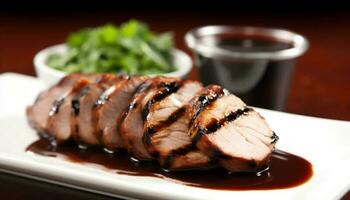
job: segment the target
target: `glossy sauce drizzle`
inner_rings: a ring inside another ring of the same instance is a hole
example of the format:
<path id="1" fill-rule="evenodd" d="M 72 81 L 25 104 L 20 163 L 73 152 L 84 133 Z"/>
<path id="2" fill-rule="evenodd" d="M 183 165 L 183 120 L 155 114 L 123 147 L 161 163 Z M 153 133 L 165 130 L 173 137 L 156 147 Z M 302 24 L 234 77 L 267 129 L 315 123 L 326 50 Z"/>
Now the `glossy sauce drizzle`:
<path id="1" fill-rule="evenodd" d="M 46 139 L 40 139 L 29 146 L 25 151 L 41 155 L 53 157 L 62 156 L 69 161 L 82 164 L 87 163 L 92 163 L 101 165 L 116 172 L 118 174 L 137 176 L 150 176 L 170 180 L 185 185 L 212 189 L 227 190 L 257 190 L 280 189 L 294 187 L 302 184 L 309 180 L 313 173 L 312 166 L 307 160 L 292 154 L 278 150 L 272 154 L 269 170 L 258 173 L 234 173 L 230 174 L 225 170 L 221 168 L 215 169 L 208 171 L 201 170 L 191 171 L 165 172 L 155 163 L 138 163 L 132 162 L 126 152 L 120 152 L 113 154 L 109 154 L 98 148 L 91 148 L 83 150 L 78 148 L 75 144 L 65 144 L 54 147 Z"/>

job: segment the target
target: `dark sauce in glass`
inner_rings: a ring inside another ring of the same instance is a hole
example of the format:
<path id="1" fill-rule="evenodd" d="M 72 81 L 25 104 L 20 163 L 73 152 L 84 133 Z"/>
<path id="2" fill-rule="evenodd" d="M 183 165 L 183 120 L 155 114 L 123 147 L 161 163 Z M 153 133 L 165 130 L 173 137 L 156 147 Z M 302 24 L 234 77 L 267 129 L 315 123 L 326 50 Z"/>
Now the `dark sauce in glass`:
<path id="1" fill-rule="evenodd" d="M 294 64 L 294 59 L 275 60 L 265 59 L 238 59 L 240 58 L 224 59 L 204 56 L 198 53 L 195 60 L 198 67 L 199 77 L 202 82 L 206 85 L 213 84 L 221 85 L 231 91 L 249 105 L 271 109 L 279 110 L 283 110 L 289 87 L 290 80 Z M 286 50 L 292 48 L 293 44 L 283 41 L 279 41 L 273 38 L 244 35 L 233 35 L 226 36 L 224 35 L 217 38 L 202 38 L 202 42 L 209 46 L 214 46 L 234 52 L 243 53 L 270 53 L 282 50 Z"/>
<path id="2" fill-rule="evenodd" d="M 233 51 L 240 52 L 271 52 L 283 50 L 288 49 L 293 47 L 293 45 L 289 43 L 281 41 L 278 41 L 274 39 L 262 37 L 253 37 L 241 36 L 237 36 L 233 38 L 226 38 L 219 40 L 217 45 L 222 48 Z"/>
<path id="3" fill-rule="evenodd" d="M 309 162 L 302 158 L 286 152 L 276 150 L 272 155 L 269 169 L 258 173 L 229 173 L 224 169 L 220 168 L 208 170 L 185 171 L 171 172 L 166 172 L 159 167 L 156 163 L 136 163 L 131 161 L 127 153 L 122 151 L 114 154 L 109 154 L 98 148 L 79 149 L 76 145 L 72 143 L 60 145 L 56 147 L 52 146 L 46 139 L 40 139 L 29 146 L 25 151 L 45 156 L 56 157 L 61 155 L 68 161 L 81 164 L 88 163 L 92 163 L 101 165 L 109 169 L 118 174 L 134 176 L 149 176 L 169 180 L 181 184 L 203 188 L 223 190 L 258 190 L 281 189 L 288 188 L 300 185 L 304 183 L 310 179 L 313 173 L 312 166 Z"/>

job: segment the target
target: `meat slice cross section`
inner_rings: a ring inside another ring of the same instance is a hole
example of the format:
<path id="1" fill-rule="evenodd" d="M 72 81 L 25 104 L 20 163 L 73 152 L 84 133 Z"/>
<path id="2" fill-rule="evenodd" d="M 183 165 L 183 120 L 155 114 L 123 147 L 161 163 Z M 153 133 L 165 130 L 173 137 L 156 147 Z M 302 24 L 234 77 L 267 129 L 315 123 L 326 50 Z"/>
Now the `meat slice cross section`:
<path id="1" fill-rule="evenodd" d="M 74 126 L 73 137 L 75 141 L 79 143 L 81 147 L 84 147 L 94 145 L 101 145 L 100 139 L 97 134 L 96 126 L 96 122 L 93 117 L 93 108 L 96 102 L 100 96 L 109 86 L 122 79 L 125 77 L 116 76 L 111 74 L 103 74 L 101 78 L 96 82 L 88 85 L 80 90 L 80 91 L 72 100 L 72 109 L 74 113 Z"/>
<path id="2" fill-rule="evenodd" d="M 246 171 L 258 171 L 264 169 L 269 161 L 270 156 L 274 148 L 277 137 L 267 124 L 265 120 L 253 109 L 248 107 L 237 97 L 231 94 L 228 94 L 223 96 L 204 108 L 196 118 L 190 128 L 190 135 L 192 140 L 201 151 L 210 158 L 218 160 L 221 165 L 231 172 Z"/>
<path id="3" fill-rule="evenodd" d="M 27 116 L 29 123 L 40 135 L 45 136 L 52 137 L 53 135 L 48 129 L 48 122 L 50 115 L 50 111 L 52 116 L 52 114 L 57 113 L 61 105 L 65 102 L 66 98 L 72 91 L 77 81 L 83 79 L 87 81 L 95 81 L 99 79 L 100 75 L 92 74 L 85 75 L 77 74 L 70 74 L 61 79 L 58 83 L 45 91 L 41 92 L 32 106 L 29 106 L 26 111 Z"/>
<path id="4" fill-rule="evenodd" d="M 125 147 L 128 151 L 133 160 L 142 161 L 149 160 L 153 159 L 146 149 L 142 140 L 143 136 L 144 115 L 146 115 L 150 111 L 148 110 L 154 100 L 156 99 L 165 98 L 176 90 L 181 81 L 175 78 L 161 77 L 155 77 L 157 78 L 152 78 L 146 81 L 138 87 L 135 93 L 122 117 L 120 122 L 119 131 L 124 143 Z"/>
<path id="5" fill-rule="evenodd" d="M 90 81 L 84 78 L 80 78 L 74 85 L 71 91 L 62 95 L 62 96 L 55 100 L 53 104 L 49 113 L 48 126 L 47 124 L 48 133 L 54 138 L 57 143 L 63 142 L 71 139 L 74 133 L 74 114 L 72 108 L 72 100 L 76 95 L 80 93 L 81 90 L 91 83 Z"/>
<path id="6" fill-rule="evenodd" d="M 51 107 L 55 100 L 71 90 L 74 84 L 81 76 L 77 74 L 73 74 L 63 78 L 60 82 L 53 86 L 49 89 L 45 91 L 40 93 L 33 105 L 28 107 L 26 111 L 29 123 L 29 124 L 41 134 L 48 134 L 47 128 L 47 124 Z"/>
<path id="7" fill-rule="evenodd" d="M 184 81 L 182 87 L 174 93 L 160 101 L 152 105 L 149 110 L 149 113 L 145 121 L 144 128 L 144 134 L 143 138 L 145 146 L 150 154 L 157 158 L 162 167 L 167 170 L 175 170 L 192 169 L 210 167 L 210 159 L 199 151 L 192 143 L 188 133 L 189 129 L 189 124 L 191 119 L 186 114 L 187 105 L 190 101 L 202 87 L 199 82 L 191 81 Z"/>
<path id="8" fill-rule="evenodd" d="M 95 121 L 97 124 L 98 137 L 100 137 L 102 145 L 109 151 L 115 151 L 116 149 L 123 148 L 124 145 L 119 132 L 120 121 L 122 114 L 126 111 L 131 100 L 138 86 L 148 79 L 148 77 L 142 76 L 136 76 L 120 81 L 110 87 L 106 90 L 102 94 L 97 101 L 93 109 Z"/>

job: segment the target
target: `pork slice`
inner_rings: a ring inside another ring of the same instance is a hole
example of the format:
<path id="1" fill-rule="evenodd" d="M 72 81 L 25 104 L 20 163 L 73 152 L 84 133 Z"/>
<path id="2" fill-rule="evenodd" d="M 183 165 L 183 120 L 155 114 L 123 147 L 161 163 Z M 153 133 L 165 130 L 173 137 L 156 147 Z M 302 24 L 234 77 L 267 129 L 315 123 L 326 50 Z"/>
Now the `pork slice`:
<path id="1" fill-rule="evenodd" d="M 187 107 L 187 113 L 186 113 L 190 119 L 191 119 L 189 123 L 189 127 L 191 127 L 193 123 L 201 112 L 208 106 L 219 98 L 221 98 L 224 94 L 224 90 L 221 86 L 215 85 L 210 85 L 204 88 L 203 88 L 198 92 L 194 98 L 192 98 Z"/>
<path id="2" fill-rule="evenodd" d="M 50 136 L 58 143 L 72 139 L 71 138 L 73 130 L 74 131 L 72 119 L 73 114 L 72 112 L 71 105 L 73 97 L 79 93 L 81 89 L 87 86 L 90 82 L 88 79 L 80 78 L 74 85 L 71 91 L 64 94 L 55 100 L 48 115 L 49 116 L 47 125 L 47 129 Z"/>
<path id="3" fill-rule="evenodd" d="M 158 124 L 168 119 L 169 115 L 170 117 L 172 113 L 174 113 L 181 108 L 185 108 L 185 107 L 190 100 L 195 96 L 198 91 L 202 89 L 202 85 L 199 82 L 195 81 L 184 81 L 179 89 L 175 92 L 163 99 L 153 104 L 151 108 L 149 108 L 149 114 L 148 114 L 146 123 L 151 126 L 154 125 Z"/>
<path id="4" fill-rule="evenodd" d="M 74 84 L 81 76 L 77 74 L 72 74 L 67 76 L 62 79 L 55 85 L 45 91 L 40 93 L 33 105 L 28 107 L 26 111 L 27 117 L 30 125 L 41 134 L 48 134 L 47 128 L 47 124 L 51 107 L 51 106 L 55 100 L 67 93 L 71 90 Z"/>
<path id="5" fill-rule="evenodd" d="M 218 98 L 210 104 L 206 105 L 200 109 L 202 110 L 202 111 L 198 113 L 195 119 L 193 119 L 193 123 L 190 129 L 190 135 L 193 140 L 197 140 L 197 137 L 199 137 L 202 135 L 197 135 L 198 131 L 196 130 L 198 129 L 197 125 L 202 125 L 204 126 L 200 126 L 205 128 L 208 124 L 213 123 L 213 121 L 223 119 L 228 114 L 232 111 L 235 111 L 246 106 L 244 102 L 237 97 L 233 95 L 225 95 Z"/>
<path id="6" fill-rule="evenodd" d="M 162 167 L 167 170 L 173 170 L 190 169 L 206 167 L 210 167 L 210 159 L 199 151 L 192 143 L 188 133 L 189 129 L 189 124 L 191 119 L 186 113 L 186 109 L 187 105 L 190 101 L 202 87 L 200 83 L 193 81 L 185 81 L 179 90 L 153 105 L 150 109 L 147 119 L 144 123 L 144 132 L 143 141 L 149 153 L 157 159 Z"/>
<path id="7" fill-rule="evenodd" d="M 119 148 L 123 148 L 123 142 L 120 135 L 119 131 L 120 119 L 122 115 L 126 110 L 136 90 L 140 84 L 149 79 L 149 77 L 141 76 L 136 76 L 129 79 L 125 79 L 116 83 L 103 92 L 103 94 L 99 97 L 94 108 L 94 115 L 97 122 L 98 136 L 100 138 L 103 145 L 108 151 L 113 151 Z"/>
<path id="8" fill-rule="evenodd" d="M 258 171 L 264 168 L 268 165 L 269 159 L 278 138 L 270 128 L 264 119 L 254 110 L 248 107 L 236 96 L 229 94 L 218 99 L 210 105 L 206 107 L 197 117 L 194 121 L 190 129 L 190 133 L 192 140 L 203 153 L 213 159 L 217 159 L 221 165 L 231 172 L 250 171 Z"/>
<path id="9" fill-rule="evenodd" d="M 147 160 L 151 160 L 152 158 L 145 148 L 142 140 L 143 134 L 143 127 L 144 121 L 143 116 L 143 112 L 149 112 L 143 110 L 152 100 L 156 95 L 161 93 L 168 89 L 167 86 L 171 85 L 171 83 L 176 83 L 180 80 L 177 79 L 164 77 L 157 77 L 155 78 L 151 78 L 140 85 L 137 89 L 129 104 L 120 121 L 119 132 L 122 139 L 125 147 L 128 151 L 131 157 L 135 160 L 141 160 L 139 161 Z"/>
<path id="10" fill-rule="evenodd" d="M 73 86 L 79 79 L 83 78 L 90 81 L 94 81 L 100 78 L 100 75 L 92 74 L 70 74 L 61 79 L 58 83 L 47 90 L 43 92 L 41 92 L 35 101 L 33 105 L 28 107 L 26 111 L 28 120 L 30 125 L 35 129 L 36 129 L 41 136 L 49 136 L 50 134 L 47 129 L 49 114 L 53 104 L 57 99 L 62 99 L 62 97 L 68 94 L 72 90 Z"/>
<path id="11" fill-rule="evenodd" d="M 104 74 L 96 83 L 92 83 L 81 89 L 77 95 L 73 97 L 72 102 L 72 108 L 74 112 L 74 120 L 75 126 L 74 124 L 75 129 L 73 132 L 73 138 L 82 146 L 100 145 L 100 141 L 96 133 L 97 121 L 93 117 L 93 108 L 96 102 L 103 92 L 110 86 L 114 84 L 118 81 L 126 77 L 115 76 L 110 74 Z"/>

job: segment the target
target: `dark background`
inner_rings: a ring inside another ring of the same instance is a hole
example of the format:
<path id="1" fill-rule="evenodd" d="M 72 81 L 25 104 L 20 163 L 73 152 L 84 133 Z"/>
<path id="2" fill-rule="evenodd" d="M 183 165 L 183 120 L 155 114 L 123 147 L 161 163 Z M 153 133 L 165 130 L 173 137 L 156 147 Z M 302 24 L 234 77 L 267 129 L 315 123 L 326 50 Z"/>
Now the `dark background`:
<path id="1" fill-rule="evenodd" d="M 259 0 L 238 1 L 210 0 L 146 1 L 74 1 L 70 0 L 52 1 L 37 0 L 27 1 L 14 0 L 14 1 L 0 3 L 0 73 L 7 72 L 14 72 L 34 75 L 32 60 L 36 52 L 48 46 L 63 42 L 68 33 L 84 27 L 101 25 L 109 22 L 118 24 L 131 18 L 139 19 L 149 24 L 152 30 L 159 31 L 171 31 L 175 33 L 177 47 L 190 53 L 184 44 L 183 37 L 188 30 L 201 25 L 216 24 L 245 25 L 275 27 L 289 29 L 304 35 L 310 40 L 311 46 L 308 52 L 300 58 L 295 69 L 287 102 L 286 111 L 300 114 L 344 120 L 350 120 L 350 13 L 345 1 L 325 1 L 307 0 L 267 1 Z M 10 175 L 0 174 L 0 199 L 38 199 L 43 198 L 60 199 L 64 198 L 73 199 L 103 199 L 100 196 L 20 178 Z M 198 79 L 195 67 L 191 73 L 190 79 Z M 350 199 L 349 195 L 343 199 Z"/>

